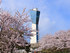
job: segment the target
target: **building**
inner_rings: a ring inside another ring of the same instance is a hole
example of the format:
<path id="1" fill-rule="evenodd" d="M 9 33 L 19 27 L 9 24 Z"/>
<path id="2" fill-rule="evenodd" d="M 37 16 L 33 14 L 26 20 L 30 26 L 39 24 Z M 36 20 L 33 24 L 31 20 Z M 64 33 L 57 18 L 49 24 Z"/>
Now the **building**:
<path id="1" fill-rule="evenodd" d="M 31 38 L 30 42 L 31 44 L 35 44 L 38 43 L 39 37 L 39 30 L 38 26 L 39 22 L 40 10 L 39 12 L 37 8 L 33 9 L 30 11 L 30 13 L 32 21 L 32 27 L 33 33 L 32 31 L 33 35 Z"/>

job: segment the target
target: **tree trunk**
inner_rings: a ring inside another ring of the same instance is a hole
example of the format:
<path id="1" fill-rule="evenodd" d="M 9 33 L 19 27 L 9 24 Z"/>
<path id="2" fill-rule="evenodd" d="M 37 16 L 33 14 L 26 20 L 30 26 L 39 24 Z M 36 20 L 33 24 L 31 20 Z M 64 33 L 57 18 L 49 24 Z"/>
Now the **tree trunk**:
<path id="1" fill-rule="evenodd" d="M 11 53 L 13 53 L 14 47 L 14 43 L 12 41 L 11 44 L 12 42 L 11 47 L 12 45 Z"/>
<path id="2" fill-rule="evenodd" d="M 13 53 L 14 47 L 12 47 L 11 52 L 12 53 Z"/>

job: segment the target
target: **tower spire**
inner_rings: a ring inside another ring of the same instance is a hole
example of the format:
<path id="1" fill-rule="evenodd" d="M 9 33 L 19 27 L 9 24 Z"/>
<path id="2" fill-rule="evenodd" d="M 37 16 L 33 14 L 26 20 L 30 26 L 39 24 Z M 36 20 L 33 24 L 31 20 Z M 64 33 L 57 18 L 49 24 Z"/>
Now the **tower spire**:
<path id="1" fill-rule="evenodd" d="M 0 0 L 0 6 L 2 1 L 3 0 Z"/>

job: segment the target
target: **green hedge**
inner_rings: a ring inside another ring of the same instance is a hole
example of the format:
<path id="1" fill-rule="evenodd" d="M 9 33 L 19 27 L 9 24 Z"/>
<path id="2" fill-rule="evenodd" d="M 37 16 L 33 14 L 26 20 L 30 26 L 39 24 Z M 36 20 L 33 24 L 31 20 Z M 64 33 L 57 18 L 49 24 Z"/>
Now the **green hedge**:
<path id="1" fill-rule="evenodd" d="M 53 52 L 55 53 L 70 53 L 70 48 L 63 48 L 65 49 L 60 49 Z"/>
<path id="2" fill-rule="evenodd" d="M 54 49 L 44 49 L 40 52 L 43 53 L 70 53 L 70 48 L 66 48 L 57 50 L 57 48 L 52 48 Z M 39 51 L 38 53 L 40 53 Z"/>

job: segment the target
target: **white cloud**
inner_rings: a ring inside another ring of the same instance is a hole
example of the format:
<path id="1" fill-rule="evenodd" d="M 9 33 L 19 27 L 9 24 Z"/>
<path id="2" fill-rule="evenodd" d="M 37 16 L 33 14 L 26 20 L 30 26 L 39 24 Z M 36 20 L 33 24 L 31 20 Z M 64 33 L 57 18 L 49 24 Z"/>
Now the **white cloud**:
<path id="1" fill-rule="evenodd" d="M 52 31 L 54 32 L 55 31 L 54 27 L 56 28 L 55 25 L 56 25 L 56 21 L 54 20 L 50 20 L 50 18 L 45 17 L 41 17 L 43 18 L 40 18 L 39 27 L 40 38 L 48 33 L 52 33 Z M 54 29 L 54 30 L 53 30 L 53 29 Z"/>

